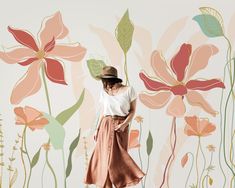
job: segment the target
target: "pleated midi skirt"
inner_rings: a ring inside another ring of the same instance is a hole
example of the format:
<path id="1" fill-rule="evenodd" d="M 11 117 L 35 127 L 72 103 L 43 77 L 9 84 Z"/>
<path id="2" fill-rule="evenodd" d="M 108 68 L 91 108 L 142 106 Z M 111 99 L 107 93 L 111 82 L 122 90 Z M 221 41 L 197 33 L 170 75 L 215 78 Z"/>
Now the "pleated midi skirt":
<path id="1" fill-rule="evenodd" d="M 116 188 L 122 188 L 134 185 L 139 183 L 145 174 L 137 165 L 128 153 L 128 126 L 122 131 L 118 132 L 114 130 L 117 125 L 123 122 L 126 119 L 122 117 L 113 118 L 112 116 L 104 116 L 100 122 L 99 130 L 97 136 L 97 141 L 93 152 L 89 161 L 87 172 L 84 179 L 84 184 L 94 184 L 102 188 L 103 188 L 108 178 Z"/>

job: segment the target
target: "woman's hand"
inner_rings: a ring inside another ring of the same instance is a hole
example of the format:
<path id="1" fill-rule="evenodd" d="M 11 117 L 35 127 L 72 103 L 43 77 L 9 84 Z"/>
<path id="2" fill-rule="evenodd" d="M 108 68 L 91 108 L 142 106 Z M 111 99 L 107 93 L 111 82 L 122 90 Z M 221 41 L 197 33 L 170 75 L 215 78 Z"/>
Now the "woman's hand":
<path id="1" fill-rule="evenodd" d="M 123 132 L 128 125 L 129 124 L 121 123 L 117 125 L 114 130 L 119 132 Z"/>

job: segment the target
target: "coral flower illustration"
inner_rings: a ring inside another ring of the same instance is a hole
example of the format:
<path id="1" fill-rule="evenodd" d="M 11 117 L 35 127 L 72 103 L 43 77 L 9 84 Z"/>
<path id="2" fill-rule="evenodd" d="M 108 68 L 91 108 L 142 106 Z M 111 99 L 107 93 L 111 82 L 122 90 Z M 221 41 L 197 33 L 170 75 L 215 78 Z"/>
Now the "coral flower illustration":
<path id="1" fill-rule="evenodd" d="M 138 139 L 139 135 L 139 131 L 137 130 L 131 130 L 129 138 L 128 147 L 128 149 L 136 148 L 140 147 L 140 145 Z"/>
<path id="2" fill-rule="evenodd" d="M 211 123 L 210 123 L 208 119 L 204 118 L 200 118 L 200 120 L 197 116 L 193 116 L 191 117 L 187 116 L 185 117 L 186 125 L 184 131 L 187 136 L 194 136 L 203 137 L 208 136 L 217 128 Z"/>
<path id="3" fill-rule="evenodd" d="M 20 103 L 23 99 L 34 94 L 41 88 L 40 69 L 43 68 L 43 72 L 45 70 L 46 75 L 49 80 L 55 83 L 62 84 L 66 84 L 64 76 L 64 68 L 61 62 L 62 59 L 74 62 L 79 61 L 83 58 L 87 50 L 78 43 L 70 44 L 57 44 L 57 40 L 64 39 L 68 34 L 68 29 L 64 26 L 60 12 L 56 12 L 53 16 L 47 18 L 42 22 L 42 26 L 38 34 L 38 40 L 35 40 L 31 33 L 25 30 L 20 29 L 16 29 L 12 27 L 8 26 L 8 31 L 12 34 L 17 42 L 22 45 L 15 47 L 9 51 L 0 52 L 0 58 L 7 63 L 12 64 L 17 63 L 20 65 L 25 66 L 29 65 L 28 71 L 26 73 L 16 84 L 12 92 L 11 99 L 11 104 L 16 104 Z"/>
<path id="4" fill-rule="evenodd" d="M 49 123 L 49 121 L 45 118 L 44 118 L 42 113 L 34 108 L 27 106 L 23 107 L 18 107 L 14 108 L 14 111 L 16 115 L 16 125 L 24 125 L 28 127 L 32 130 L 38 129 L 42 129 L 43 127 Z"/>
<path id="5" fill-rule="evenodd" d="M 154 94 L 145 93 L 141 93 L 139 96 L 142 103 L 149 107 L 154 109 L 161 108 L 167 104 L 173 94 L 174 96 L 173 100 L 170 103 L 167 109 L 167 114 L 176 117 L 182 117 L 186 110 L 186 108 L 183 100 L 186 98 L 189 104 L 193 106 L 198 106 L 211 115 L 215 116 L 217 113 L 209 104 L 198 91 L 206 91 L 210 90 L 214 88 L 225 88 L 224 83 L 219 79 L 201 80 L 203 79 L 189 79 L 194 75 L 200 70 L 205 68 L 207 65 L 210 57 L 218 52 L 218 49 L 213 45 L 204 45 L 199 47 L 192 52 L 192 48 L 191 44 L 182 44 L 179 50 L 176 54 L 170 61 L 170 69 L 161 54 L 157 51 L 153 51 L 151 58 L 151 65 L 157 77 L 158 78 L 153 78 L 147 75 L 144 71 L 140 72 L 139 76 L 143 81 L 147 89 L 154 92 Z"/>

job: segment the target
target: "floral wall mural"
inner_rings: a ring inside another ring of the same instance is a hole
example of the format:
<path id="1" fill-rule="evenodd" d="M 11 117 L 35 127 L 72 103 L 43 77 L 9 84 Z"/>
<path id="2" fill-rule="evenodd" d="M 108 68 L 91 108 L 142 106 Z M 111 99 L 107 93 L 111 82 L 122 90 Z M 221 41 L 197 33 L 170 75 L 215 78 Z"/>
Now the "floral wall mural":
<path id="1" fill-rule="evenodd" d="M 1 77 L 0 88 L 1 92 L 0 107 L 0 187 L 57 187 L 96 187 L 92 185 L 84 185 L 83 180 L 95 143 L 93 136 L 100 114 L 99 93 L 102 88 L 96 77 L 105 65 L 112 65 L 116 67 L 124 84 L 134 87 L 138 94 L 136 114 L 129 127 L 129 135 L 128 152 L 146 175 L 139 184 L 131 187 L 146 188 L 175 188 L 180 187 L 202 188 L 206 187 L 225 188 L 235 186 L 234 125 L 235 89 L 234 91 L 235 77 L 234 45 L 235 37 L 235 11 L 232 0 L 226 3 L 209 1 L 198 2 L 181 0 L 177 2 L 165 1 L 86 1 L 35 2 L 26 1 L 16 2 L 14 8 L 11 1 L 2 3 L 0 14 L 2 18 L 0 22 L 0 59 Z"/>

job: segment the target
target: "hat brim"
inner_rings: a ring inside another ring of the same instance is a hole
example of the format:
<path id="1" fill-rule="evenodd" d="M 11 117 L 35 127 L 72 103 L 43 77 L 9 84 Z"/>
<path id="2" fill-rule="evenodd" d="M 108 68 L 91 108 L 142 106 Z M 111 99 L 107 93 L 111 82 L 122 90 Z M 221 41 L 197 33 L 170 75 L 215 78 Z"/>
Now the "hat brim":
<path id="1" fill-rule="evenodd" d="M 100 75 L 96 76 L 97 79 L 108 78 L 114 78 L 122 82 L 122 79 L 119 78 L 114 76 L 104 75 Z"/>

